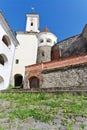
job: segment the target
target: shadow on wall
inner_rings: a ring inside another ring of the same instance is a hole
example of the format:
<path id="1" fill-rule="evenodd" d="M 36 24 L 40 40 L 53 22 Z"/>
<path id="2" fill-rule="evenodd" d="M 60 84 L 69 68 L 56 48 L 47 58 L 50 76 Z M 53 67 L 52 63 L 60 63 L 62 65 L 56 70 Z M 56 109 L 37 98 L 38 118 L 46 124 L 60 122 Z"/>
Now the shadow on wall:
<path id="1" fill-rule="evenodd" d="M 0 76 L 0 91 L 4 85 L 4 81 L 3 77 Z"/>

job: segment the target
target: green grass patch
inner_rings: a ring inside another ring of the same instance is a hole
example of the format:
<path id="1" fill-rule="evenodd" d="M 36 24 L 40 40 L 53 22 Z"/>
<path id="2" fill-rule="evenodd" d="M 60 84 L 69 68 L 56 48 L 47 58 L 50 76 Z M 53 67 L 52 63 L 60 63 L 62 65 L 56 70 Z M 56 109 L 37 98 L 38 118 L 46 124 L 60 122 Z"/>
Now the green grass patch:
<path id="1" fill-rule="evenodd" d="M 0 113 L 0 118 L 3 118 L 4 116 L 10 119 L 11 120 L 17 118 L 24 120 L 30 117 L 32 117 L 37 120 L 40 120 L 44 122 L 47 122 L 56 118 L 59 111 L 61 110 L 61 112 L 63 115 L 63 116 L 68 118 L 74 116 L 83 116 L 87 117 L 87 103 L 86 98 L 87 100 L 87 94 L 83 95 L 75 95 L 64 93 L 66 94 L 46 94 L 43 92 L 38 93 L 40 94 L 30 93 L 23 93 L 19 94 L 13 93 L 0 93 L 0 100 L 2 100 L 10 102 L 8 113 L 6 115 L 6 112 L 4 114 L 5 109 L 5 105 L 4 107 L 4 111 L 1 112 Z M 67 128 L 70 129 L 71 125 L 72 124 L 68 124 Z"/>

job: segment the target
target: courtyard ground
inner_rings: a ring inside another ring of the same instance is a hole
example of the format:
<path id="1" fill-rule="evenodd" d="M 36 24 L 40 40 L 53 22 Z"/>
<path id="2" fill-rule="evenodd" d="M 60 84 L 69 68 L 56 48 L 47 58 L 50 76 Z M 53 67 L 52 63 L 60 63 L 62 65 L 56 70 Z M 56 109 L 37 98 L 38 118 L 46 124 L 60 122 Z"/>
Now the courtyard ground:
<path id="1" fill-rule="evenodd" d="M 61 94 L 47 94 L 43 92 L 41 92 L 37 94 L 33 93 L 0 93 L 0 130 L 87 130 L 87 94 L 74 95 L 72 94 L 67 93 Z"/>

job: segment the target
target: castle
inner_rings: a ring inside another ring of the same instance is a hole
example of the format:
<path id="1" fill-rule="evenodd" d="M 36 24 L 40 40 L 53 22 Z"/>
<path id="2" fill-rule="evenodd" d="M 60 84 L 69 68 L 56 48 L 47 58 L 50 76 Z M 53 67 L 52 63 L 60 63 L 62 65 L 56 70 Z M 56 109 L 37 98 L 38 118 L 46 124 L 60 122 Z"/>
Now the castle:
<path id="1" fill-rule="evenodd" d="M 47 27 L 45 28 L 41 31 L 39 31 L 39 15 L 34 13 L 32 13 L 26 15 L 26 30 L 24 31 L 19 31 L 16 33 L 16 37 L 14 41 L 17 43 L 15 45 L 14 43 L 14 48 L 15 52 L 13 66 L 12 74 L 10 74 L 11 78 L 9 76 L 10 83 L 14 86 L 20 86 L 26 89 L 64 89 L 69 88 L 67 89 L 72 89 L 75 87 L 83 87 L 83 88 L 87 86 L 87 26 L 86 24 L 81 34 L 68 38 L 62 41 L 57 43 L 57 37 L 52 32 L 51 33 Z M 14 50 L 13 53 L 11 54 L 14 54 Z M 8 55 L 8 54 L 9 53 L 5 54 Z M 0 63 L 1 64 L 2 60 Z"/>
<path id="2" fill-rule="evenodd" d="M 26 17 L 26 31 L 18 31 L 16 37 L 19 42 L 20 45 L 16 48 L 15 53 L 13 68 L 12 78 L 12 82 L 13 86 L 21 86 L 23 81 L 24 81 L 25 71 L 25 66 L 30 65 L 31 65 L 43 62 L 51 61 L 51 49 L 54 44 L 57 43 L 57 37 L 46 28 L 45 28 L 41 31 L 38 30 L 39 26 L 39 16 L 38 14 L 34 14 L 30 13 L 32 14 L 27 14 Z"/>

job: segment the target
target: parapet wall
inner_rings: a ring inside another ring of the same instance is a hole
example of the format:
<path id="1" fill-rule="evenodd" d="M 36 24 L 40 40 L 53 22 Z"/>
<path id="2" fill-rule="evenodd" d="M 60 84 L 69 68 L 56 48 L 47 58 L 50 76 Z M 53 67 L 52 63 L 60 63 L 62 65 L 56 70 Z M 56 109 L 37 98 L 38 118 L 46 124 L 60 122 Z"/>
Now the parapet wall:
<path id="1" fill-rule="evenodd" d="M 45 71 L 42 75 L 43 79 L 43 83 L 41 87 L 42 88 L 49 88 L 47 89 L 51 88 L 55 88 L 54 89 L 56 88 L 59 89 L 57 88 L 65 89 L 70 88 L 75 89 L 75 87 L 78 87 L 78 89 L 83 89 L 83 87 L 87 87 L 87 64 L 82 64 L 84 65 L 75 66 L 65 67 L 61 69 L 51 71 L 47 72 Z"/>
<path id="2" fill-rule="evenodd" d="M 87 86 L 87 56 L 85 53 L 84 55 L 76 56 L 68 58 L 60 59 L 59 61 L 49 62 L 38 64 L 30 66 L 26 66 L 26 81 L 30 79 L 32 77 L 36 77 L 40 80 L 39 81 L 40 88 L 64 88 L 83 86 L 83 87 Z M 26 89 L 30 87 L 27 84 L 25 87 Z"/>

